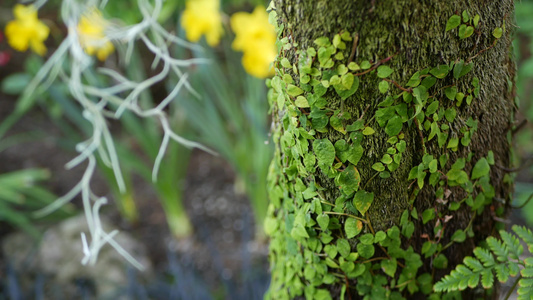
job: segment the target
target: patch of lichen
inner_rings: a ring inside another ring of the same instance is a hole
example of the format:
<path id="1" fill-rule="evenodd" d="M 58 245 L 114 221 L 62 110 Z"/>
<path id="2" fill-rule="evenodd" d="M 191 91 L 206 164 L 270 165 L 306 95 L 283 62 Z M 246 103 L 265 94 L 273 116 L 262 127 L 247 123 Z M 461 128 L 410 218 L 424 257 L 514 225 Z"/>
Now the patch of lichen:
<path id="1" fill-rule="evenodd" d="M 508 146 L 488 152 L 483 141 L 477 140 L 481 130 L 479 113 L 492 93 L 485 91 L 486 74 L 481 73 L 469 60 L 474 54 L 456 45 L 442 46 L 440 53 L 433 48 L 443 41 L 425 40 L 418 44 L 421 49 L 400 43 L 399 49 L 381 49 L 382 44 L 397 44 L 397 37 L 386 30 L 380 37 L 372 26 L 361 26 L 360 32 L 353 35 L 350 27 L 335 31 L 324 25 L 318 30 L 306 26 L 308 19 L 295 27 L 280 28 L 280 55 L 276 63 L 277 75 L 268 83 L 272 88 L 269 95 L 274 121 L 273 134 L 276 150 L 269 177 L 271 204 L 265 228 L 272 239 L 271 246 L 272 285 L 268 296 L 276 300 L 301 296 L 316 299 L 329 299 L 333 293 L 400 297 L 419 292 L 429 295 L 436 275 L 423 266 L 434 260 L 434 267 L 444 270 L 449 269 L 446 250 L 474 236 L 474 220 L 485 220 L 488 207 L 493 205 L 492 199 L 506 190 L 496 179 L 498 171 L 491 167 L 496 161 L 506 163 L 503 153 Z M 330 2 L 318 1 L 314 4 L 304 1 L 287 7 L 282 18 L 302 19 L 298 14 L 312 6 L 321 9 L 315 26 L 327 21 L 321 10 L 339 14 L 339 10 L 328 6 Z M 460 41 L 471 49 L 471 45 L 493 51 L 506 42 L 494 43 L 480 30 L 479 38 L 485 42 Z M 392 8 L 381 8 L 383 12 L 400 12 L 404 10 L 392 3 Z M 509 106 L 504 104 L 503 115 L 497 118 L 500 122 L 509 116 Z M 357 11 L 346 1 L 341 10 Z M 410 245 L 414 234 L 424 243 Z M 403 29 L 423 30 L 402 22 Z M 380 7 L 371 7 L 367 4 L 364 9 L 380 12 Z M 428 60 L 412 61 L 421 56 L 426 56 Z M 310 34 L 315 35 L 313 40 L 301 37 Z M 353 81 L 342 77 L 352 73 Z M 362 40 L 359 36 L 374 37 Z M 402 153 L 397 161 L 393 156 Z M 346 23 L 342 16 L 339 22 Z"/>

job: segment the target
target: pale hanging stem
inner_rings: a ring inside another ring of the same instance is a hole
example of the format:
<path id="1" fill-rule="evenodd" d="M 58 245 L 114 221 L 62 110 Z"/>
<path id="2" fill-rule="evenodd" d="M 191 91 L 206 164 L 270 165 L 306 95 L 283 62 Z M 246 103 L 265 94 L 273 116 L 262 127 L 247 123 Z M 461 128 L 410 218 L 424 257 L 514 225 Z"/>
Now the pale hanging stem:
<path id="1" fill-rule="evenodd" d="M 190 148 L 199 148 L 214 154 L 214 152 L 195 142 L 188 140 L 173 132 L 164 109 L 179 96 L 179 92 L 184 88 L 191 94 L 200 97 L 187 80 L 187 73 L 180 69 L 197 64 L 208 63 L 207 59 L 197 58 L 182 60 L 171 56 L 168 46 L 175 45 L 201 52 L 201 47 L 183 40 L 170 33 L 156 22 L 162 8 L 163 0 L 137 0 L 137 6 L 143 17 L 139 23 L 128 26 L 122 26 L 112 23 L 107 24 L 106 36 L 117 47 L 125 44 L 124 51 L 116 52 L 127 64 L 132 58 L 132 54 L 138 43 L 142 43 L 155 56 L 151 67 L 162 66 L 160 72 L 139 82 L 129 79 L 118 70 L 109 68 L 99 68 L 95 70 L 100 74 L 107 77 L 112 84 L 108 86 L 100 86 L 92 74 L 95 58 L 88 56 L 80 44 L 77 27 L 81 16 L 93 7 L 104 8 L 108 0 L 62 0 L 61 15 L 68 29 L 67 36 L 29 84 L 21 98 L 27 100 L 35 94 L 58 80 L 65 82 L 73 98 L 80 106 L 83 116 L 92 126 L 91 136 L 76 145 L 76 150 L 79 154 L 66 164 L 66 168 L 70 169 L 86 162 L 84 174 L 78 183 L 66 194 L 48 206 L 36 212 L 36 216 L 43 216 L 56 210 L 77 196 L 81 196 L 90 237 L 81 232 L 83 248 L 82 264 L 94 264 L 97 260 L 99 252 L 106 243 L 110 245 L 129 262 L 138 269 L 143 269 L 142 265 L 114 240 L 119 231 L 106 232 L 102 226 L 99 215 L 100 206 L 107 204 L 107 199 L 95 196 L 89 186 L 96 167 L 97 154 L 104 164 L 112 168 L 120 190 L 125 192 L 125 185 L 120 168 L 120 159 L 116 151 L 113 137 L 107 123 L 107 119 L 119 119 L 126 110 L 133 113 L 140 118 L 158 118 L 164 136 L 154 163 L 152 176 L 155 181 L 170 139 Z M 179 79 L 177 84 L 159 104 L 153 107 L 141 108 L 139 101 L 142 94 L 155 84 L 166 79 L 173 74 Z M 34 4 L 39 8 L 46 4 L 47 0 L 37 0 Z"/>

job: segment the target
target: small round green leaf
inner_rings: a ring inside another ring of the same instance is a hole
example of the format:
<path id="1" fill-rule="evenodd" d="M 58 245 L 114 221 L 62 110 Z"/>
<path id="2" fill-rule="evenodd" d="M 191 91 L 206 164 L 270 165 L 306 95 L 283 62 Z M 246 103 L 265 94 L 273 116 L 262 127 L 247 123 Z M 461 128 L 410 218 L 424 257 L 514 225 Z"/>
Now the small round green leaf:
<path id="1" fill-rule="evenodd" d="M 372 203 L 374 199 L 374 194 L 372 193 L 367 192 L 363 190 L 359 190 L 355 195 L 353 201 L 354 205 L 359 212 L 363 215 L 364 215 L 369 208 Z"/>
<path id="2" fill-rule="evenodd" d="M 361 221 L 354 218 L 348 218 L 345 223 L 345 226 L 346 238 L 350 239 L 358 235 L 361 231 L 363 227 L 363 223 Z"/>
<path id="3" fill-rule="evenodd" d="M 503 32 L 502 28 L 498 27 L 494 29 L 492 35 L 497 39 L 501 38 L 503 33 Z"/>
<path id="4" fill-rule="evenodd" d="M 389 83 L 387 81 L 383 80 L 379 83 L 379 84 L 378 88 L 381 94 L 382 92 L 383 94 L 387 92 L 389 88 Z"/>
<path id="5" fill-rule="evenodd" d="M 363 133 L 365 135 L 371 135 L 375 133 L 375 130 L 372 128 L 368 126 L 364 128 Z"/>
<path id="6" fill-rule="evenodd" d="M 489 174 L 490 168 L 490 166 L 486 158 L 481 158 L 475 165 L 472 171 L 471 178 L 473 180 L 484 176 L 488 174 Z"/>
<path id="7" fill-rule="evenodd" d="M 452 15 L 448 20 L 446 26 L 446 31 L 452 30 L 453 29 L 457 27 L 461 24 L 461 17 L 458 15 Z"/>
<path id="8" fill-rule="evenodd" d="M 377 67 L 377 76 L 380 78 L 385 78 L 389 76 L 393 73 L 393 70 L 388 66 L 384 65 Z"/>

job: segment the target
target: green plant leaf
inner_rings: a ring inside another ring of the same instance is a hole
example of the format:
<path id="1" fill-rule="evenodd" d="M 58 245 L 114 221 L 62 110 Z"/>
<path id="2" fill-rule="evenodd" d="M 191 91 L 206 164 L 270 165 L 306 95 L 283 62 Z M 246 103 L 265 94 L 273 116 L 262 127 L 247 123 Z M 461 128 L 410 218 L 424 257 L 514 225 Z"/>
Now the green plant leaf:
<path id="1" fill-rule="evenodd" d="M 456 231 L 455 232 L 452 236 L 451 239 L 455 242 L 461 243 L 462 242 L 466 239 L 466 233 L 461 229 L 460 229 Z"/>
<path id="2" fill-rule="evenodd" d="M 328 244 L 324 246 L 324 252 L 332 259 L 333 259 L 337 256 L 338 252 L 337 247 L 333 245 Z"/>
<path id="3" fill-rule="evenodd" d="M 466 38 L 467 25 L 463 24 L 461 24 L 459 28 L 459 30 L 458 35 L 460 39 L 462 39 Z"/>
<path id="4" fill-rule="evenodd" d="M 374 243 L 374 237 L 372 233 L 365 233 L 367 234 L 362 235 L 359 239 L 360 242 L 364 244 L 370 245 Z"/>
<path id="5" fill-rule="evenodd" d="M 498 27 L 494 29 L 492 35 L 497 39 L 501 38 L 503 33 L 503 32 L 502 28 Z"/>
<path id="6" fill-rule="evenodd" d="M 382 260 L 381 265 L 381 269 L 382 269 L 384 273 L 393 278 L 394 278 L 396 271 L 397 267 L 397 263 L 396 258 L 392 257 L 394 258 Z"/>
<path id="7" fill-rule="evenodd" d="M 403 125 L 403 120 L 397 115 L 396 115 L 390 119 L 389 120 L 385 128 L 385 131 L 389 136 L 393 136 L 397 135 L 401 132 Z"/>
<path id="8" fill-rule="evenodd" d="M 382 65 L 377 68 L 377 76 L 380 78 L 385 78 L 389 76 L 393 73 L 393 68 L 392 70 L 389 66 L 383 65 Z"/>
<path id="9" fill-rule="evenodd" d="M 294 97 L 302 94 L 303 92 L 304 91 L 300 88 L 294 85 L 290 84 L 288 84 L 287 87 L 287 94 Z"/>
<path id="10" fill-rule="evenodd" d="M 453 87 L 449 87 L 445 89 L 445 94 L 447 98 L 453 101 L 454 101 L 457 93 L 457 89 L 454 85 Z"/>
<path id="11" fill-rule="evenodd" d="M 320 228 L 325 231 L 328 227 L 329 223 L 329 217 L 328 215 L 323 213 L 324 214 L 319 215 L 316 219 L 318 224 L 319 224 Z"/>
<path id="12" fill-rule="evenodd" d="M 337 249 L 339 253 L 340 254 L 345 258 L 349 256 L 351 251 L 350 245 L 348 241 L 345 239 L 338 239 L 337 244 Z"/>
<path id="13" fill-rule="evenodd" d="M 365 70 L 371 68 L 371 66 L 372 66 L 368 60 L 365 60 L 361 62 L 360 67 L 361 69 Z"/>
<path id="14" fill-rule="evenodd" d="M 454 121 L 455 118 L 457 113 L 456 112 L 455 108 L 451 107 L 452 108 L 446 109 L 445 113 L 445 117 L 450 123 Z"/>
<path id="15" fill-rule="evenodd" d="M 350 69 L 352 71 L 357 71 L 361 69 L 361 68 L 358 64 L 354 62 L 350 62 L 348 65 L 348 69 Z"/>
<path id="16" fill-rule="evenodd" d="M 477 258 L 482 262 L 484 267 L 489 268 L 495 265 L 494 257 L 492 255 L 487 249 L 476 247 L 473 251 L 476 257 Z"/>
<path id="17" fill-rule="evenodd" d="M 374 245 L 368 245 L 360 243 L 358 244 L 357 245 L 357 251 L 361 257 L 366 258 L 370 258 L 374 255 L 375 251 Z"/>
<path id="18" fill-rule="evenodd" d="M 377 162 L 372 165 L 372 169 L 377 170 L 375 171 L 381 172 L 385 170 L 385 166 L 380 162 Z"/>
<path id="19" fill-rule="evenodd" d="M 8 76 L 2 80 L 1 85 L 1 91 L 6 94 L 15 95 L 21 94 L 28 85 L 32 78 L 30 74 L 24 73 L 15 73 Z"/>
<path id="20" fill-rule="evenodd" d="M 471 178 L 473 180 L 477 179 L 486 175 L 489 174 L 490 170 L 490 166 L 486 158 L 481 158 L 475 165 L 472 171 Z"/>
<path id="21" fill-rule="evenodd" d="M 476 14 L 473 20 L 473 24 L 475 28 L 478 28 L 478 23 L 479 25 L 480 18 L 479 14 Z"/>
<path id="22" fill-rule="evenodd" d="M 453 74 L 455 79 L 458 79 L 467 74 L 472 69 L 473 65 L 473 63 L 465 64 L 463 60 L 459 61 L 461 62 L 456 63 L 453 70 Z"/>
<path id="23" fill-rule="evenodd" d="M 383 80 L 379 83 L 378 88 L 381 94 L 382 93 L 384 94 L 388 91 L 389 87 L 389 83 L 385 80 Z"/>
<path id="24" fill-rule="evenodd" d="M 462 13 L 462 19 L 464 23 L 467 23 L 470 19 L 470 18 L 469 14 L 467 10 L 464 10 Z"/>
<path id="25" fill-rule="evenodd" d="M 309 104 L 306 98 L 302 96 L 298 96 L 296 100 L 295 99 L 295 104 L 297 107 L 304 108 L 308 108 L 309 106 Z"/>
<path id="26" fill-rule="evenodd" d="M 529 251 L 533 253 L 533 234 L 530 229 L 523 227 L 515 225 L 513 225 L 512 230 L 527 244 Z"/>
<path id="27" fill-rule="evenodd" d="M 327 47 L 331 45 L 329 38 L 325 37 L 320 37 L 315 40 L 314 43 L 315 44 L 320 47 Z"/>
<path id="28" fill-rule="evenodd" d="M 432 208 L 428 208 L 430 209 L 426 209 L 422 214 L 423 225 L 424 224 L 425 224 L 431 220 L 433 220 L 435 217 L 435 210 Z"/>
<path id="29" fill-rule="evenodd" d="M 358 190 L 361 179 L 359 172 L 355 166 L 349 165 L 346 169 L 339 174 L 336 179 L 336 183 L 337 183 L 344 194 L 349 195 Z"/>
<path id="30" fill-rule="evenodd" d="M 355 195 L 353 201 L 353 203 L 356 208 L 363 216 L 370 207 L 374 199 L 374 194 L 370 192 L 370 193 L 363 190 L 359 190 Z"/>
<path id="31" fill-rule="evenodd" d="M 452 15 L 448 20 L 446 26 L 446 32 L 453 29 L 457 27 L 461 24 L 461 17 L 458 15 Z"/>
<path id="32" fill-rule="evenodd" d="M 381 162 L 385 164 L 389 164 L 393 162 L 393 161 L 392 157 L 388 154 L 384 154 L 381 160 Z"/>
<path id="33" fill-rule="evenodd" d="M 363 227 L 363 223 L 361 221 L 354 218 L 348 218 L 345 222 L 345 226 L 346 238 L 350 239 L 356 236 L 361 232 Z"/>
<path id="34" fill-rule="evenodd" d="M 492 287 L 493 285 L 493 281 L 494 277 L 492 272 L 490 269 L 486 269 L 482 271 L 481 272 L 481 281 L 483 288 L 488 289 Z"/>
<path id="35" fill-rule="evenodd" d="M 334 161 L 335 157 L 335 149 L 333 144 L 327 139 L 317 139 L 313 141 L 313 149 L 319 164 L 325 167 L 328 167 L 332 165 Z"/>
<path id="36" fill-rule="evenodd" d="M 441 79 L 446 77 L 449 71 L 449 69 L 448 65 L 443 64 L 430 70 L 430 74 L 431 74 L 437 78 Z"/>
<path id="37" fill-rule="evenodd" d="M 375 133 L 374 129 L 368 126 L 364 128 L 362 133 L 365 135 L 371 135 Z"/>
<path id="38" fill-rule="evenodd" d="M 506 247 L 498 240 L 495 238 L 491 236 L 486 239 L 488 245 L 491 251 L 495 254 L 498 261 L 503 262 L 507 262 L 508 260 L 508 251 Z"/>
<path id="39" fill-rule="evenodd" d="M 426 109 L 426 115 L 430 115 L 434 114 L 437 110 L 439 106 L 439 102 L 438 100 L 434 100 Z"/>
<path id="40" fill-rule="evenodd" d="M 353 83 L 352 83 L 350 88 L 349 89 L 345 89 L 344 86 L 340 85 L 344 88 L 339 88 L 339 85 L 334 85 L 335 90 L 342 100 L 344 100 L 351 96 L 358 90 L 359 84 L 359 77 L 354 76 L 353 79 Z"/>
<path id="41" fill-rule="evenodd" d="M 463 25 L 461 25 L 460 32 L 459 34 L 462 40 L 463 39 L 470 37 L 474 32 L 474 27 L 472 26 L 465 26 L 464 28 L 464 32 L 462 32 L 462 37 L 461 34 L 461 30 L 463 27 Z"/>
<path id="42" fill-rule="evenodd" d="M 438 256 L 434 259 L 433 264 L 437 269 L 446 269 L 448 265 L 448 261 L 447 257 L 443 254 L 442 253 L 438 255 L 436 255 Z"/>
<path id="43" fill-rule="evenodd" d="M 364 150 L 362 146 L 360 145 L 356 145 L 358 146 L 352 146 L 348 151 L 347 156 L 347 160 L 355 166 L 358 163 L 362 156 L 364 152 Z"/>

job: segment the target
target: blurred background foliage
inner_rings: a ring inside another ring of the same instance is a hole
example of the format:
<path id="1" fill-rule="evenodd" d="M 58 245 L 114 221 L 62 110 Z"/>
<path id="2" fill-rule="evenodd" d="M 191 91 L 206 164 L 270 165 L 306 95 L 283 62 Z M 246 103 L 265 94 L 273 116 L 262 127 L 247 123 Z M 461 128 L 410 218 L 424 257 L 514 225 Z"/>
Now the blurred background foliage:
<path id="1" fill-rule="evenodd" d="M 526 203 L 520 212 L 529 226 L 533 226 L 533 201 L 529 201 L 533 193 L 533 87 L 533 1 L 529 0 L 525 1 L 517 1 L 515 12 L 517 25 L 514 43 L 515 54 L 517 65 L 517 74 L 516 81 L 519 110 L 517 117 L 517 130 L 515 136 L 515 149 L 519 162 L 515 190 L 515 205 L 520 206 Z"/>
<path id="2" fill-rule="evenodd" d="M 176 57 L 183 59 L 194 57 L 208 57 L 212 60 L 210 64 L 200 65 L 189 71 L 191 85 L 200 95 L 181 93 L 167 111 L 174 131 L 189 139 L 200 141 L 211 148 L 229 162 L 237 174 L 236 189 L 250 199 L 257 221 L 258 237 L 262 238 L 262 224 L 268 203 L 265 186 L 266 174 L 272 150 L 268 140 L 268 122 L 265 80 L 247 75 L 240 63 L 241 54 L 231 50 L 232 33 L 229 27 L 229 15 L 223 15 L 224 33 L 221 44 L 213 48 L 208 46 L 203 38 L 199 43 L 205 50 L 194 53 L 182 48 L 174 48 Z M 151 185 L 152 168 L 164 135 L 156 121 L 137 118 L 130 113 L 125 113 L 119 122 L 121 129 L 116 133 L 119 137 L 116 147 L 122 162 L 121 166 L 126 184 L 126 193 L 120 193 L 112 170 L 99 161 L 99 168 L 102 175 L 107 178 L 118 208 L 124 219 L 133 223 L 138 219 L 138 213 L 132 179 L 133 174 L 139 175 Z M 172 233 L 178 238 L 190 235 L 193 231 L 182 203 L 183 183 L 191 150 L 172 142 L 166 152 L 164 163 L 153 186 L 164 210 Z M 35 104 L 44 110 L 63 135 L 60 145 L 70 150 L 91 134 L 91 126 L 82 116 L 81 110 L 72 100 L 67 87 L 62 82 L 53 82 L 46 91 L 41 91 Z M 8 75 L 1 83 L 2 93 L 15 96 L 20 95 L 45 61 L 35 54 L 29 54 L 25 59 L 24 68 Z M 128 25 L 139 22 L 143 17 L 130 1 L 109 1 L 103 13 L 106 18 Z M 158 21 L 174 31 L 179 37 L 186 38 L 178 18 L 185 7 L 185 1 L 166 1 Z M 55 43 L 65 30 L 54 13 L 62 1 L 54 0 L 48 2 L 39 12 L 39 16 L 51 29 L 52 40 L 46 42 L 52 51 Z M 137 81 L 158 70 L 150 68 L 151 57 L 146 57 L 145 49 L 135 48 L 132 62 L 126 66 L 126 75 Z M 178 78 L 168 78 L 144 93 L 143 98 L 147 107 L 156 103 L 177 84 Z M 222 1 L 221 12 L 251 11 L 256 5 L 266 5 L 265 1 Z M 0 137 L 4 135 L 27 110 L 0 121 Z M 100 86 L 109 85 L 108 79 L 94 72 L 93 80 Z M 0 15 L 5 16 L 17 1 L 6 0 Z M 113 57 L 105 62 L 107 67 L 120 64 L 120 60 Z M 3 17 L 3 22 L 10 19 Z"/>
<path id="3" fill-rule="evenodd" d="M 258 299 L 266 289 L 269 281 L 265 267 L 256 273 L 246 244 L 255 240 L 264 245 L 262 226 L 268 203 L 266 188 L 266 175 L 272 152 L 272 146 L 269 142 L 269 120 L 264 79 L 248 75 L 241 64 L 242 53 L 232 50 L 231 45 L 234 38 L 230 25 L 231 15 L 236 12 L 251 12 L 259 5 L 266 6 L 266 0 L 221 1 L 223 34 L 219 45 L 210 47 L 203 37 L 198 43 L 204 51 L 193 51 L 180 47 L 169 48 L 178 59 L 209 57 L 210 64 L 197 65 L 187 70 L 188 80 L 197 94 L 182 91 L 166 110 L 172 129 L 185 138 L 200 142 L 214 151 L 231 166 L 235 174 L 234 188 L 236 193 L 249 198 L 255 221 L 244 224 L 245 229 L 256 228 L 255 232 L 242 237 L 243 249 L 235 248 L 236 252 L 242 252 L 242 276 L 238 276 L 239 283 L 228 279 L 220 262 L 215 267 L 215 276 L 222 278 L 222 287 L 213 291 L 213 284 L 200 278 L 187 258 L 177 257 L 175 253 L 168 252 L 168 267 L 160 278 L 149 284 L 135 278 L 135 271 L 131 270 L 127 286 L 117 290 L 109 299 L 120 296 L 141 299 L 155 298 L 160 299 Z M 152 171 L 164 134 L 157 120 L 141 119 L 126 111 L 119 120 L 111 121 L 126 188 L 125 192 L 120 192 L 114 172 L 98 157 L 99 174 L 105 179 L 122 219 L 129 224 L 136 224 L 143 212 L 139 210 L 139 196 L 135 190 L 139 177 L 154 190 L 165 214 L 170 231 L 175 238 L 185 239 L 203 229 L 194 228 L 184 208 L 184 181 L 193 151 L 172 141 L 167 148 L 156 182 L 152 182 Z M 14 134 L 10 133 L 27 114 L 37 110 L 45 114 L 60 133 L 60 138 L 55 140 L 56 146 L 74 155 L 75 146 L 90 137 L 93 129 L 83 116 L 81 109 L 72 98 L 68 87 L 58 79 L 35 95 L 30 107 L 16 103 L 15 113 L 0 121 L 0 152 L 14 146 L 23 147 L 25 143 L 46 139 L 46 133 L 39 129 Z M 0 165 L 0 227 L 7 225 L 25 230 L 39 240 L 46 221 L 56 223 L 82 211 L 70 204 L 43 219 L 35 219 L 33 212 L 49 204 L 58 197 L 46 182 L 52 175 L 50 170 L 26 169 L 4 173 Z M 8 58 L 6 65 L 0 66 L 0 91 L 12 101 L 21 95 L 36 74 L 67 33 L 58 13 L 62 0 L 50 0 L 38 11 L 38 16 L 50 29 L 50 35 L 46 42 L 48 53 L 43 57 L 30 52 L 18 53 L 8 46 L 5 39 L 0 39 L 0 53 L 5 53 Z M 147 49 L 139 47 L 134 49 L 132 63 L 126 64 L 114 53 L 104 61 L 95 63 L 89 80 L 97 86 L 111 86 L 110 79 L 96 72 L 99 66 L 115 69 L 124 69 L 124 74 L 136 82 L 161 71 L 151 65 L 153 58 Z M 50 278 L 37 279 L 31 293 L 20 281 L 15 270 L 9 263 L 5 271 L 7 282 L 0 281 L 0 298 L 42 297 L 45 284 Z M 105 18 L 124 25 L 136 24 L 143 16 L 134 8 L 136 0 L 124 1 L 109 1 L 102 12 Z M 158 20 L 169 31 L 184 39 L 187 35 L 179 22 L 187 1 L 166 1 Z M 170 76 L 143 93 L 141 106 L 150 107 L 156 105 L 172 91 L 180 79 Z M 0 33 L 3 34 L 6 23 L 13 19 L 12 9 L 18 1 L 4 0 L 0 9 Z M 81 284 L 79 294 L 88 294 L 87 287 Z M 216 247 L 211 247 L 215 257 L 219 257 Z M 62 67 L 68 72 L 69 64 Z"/>

